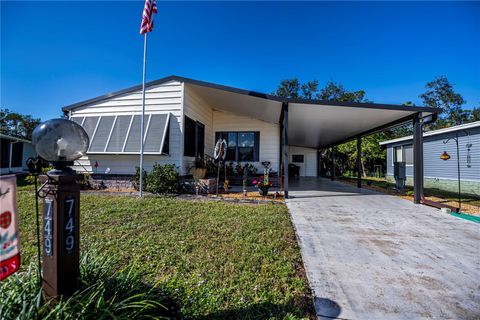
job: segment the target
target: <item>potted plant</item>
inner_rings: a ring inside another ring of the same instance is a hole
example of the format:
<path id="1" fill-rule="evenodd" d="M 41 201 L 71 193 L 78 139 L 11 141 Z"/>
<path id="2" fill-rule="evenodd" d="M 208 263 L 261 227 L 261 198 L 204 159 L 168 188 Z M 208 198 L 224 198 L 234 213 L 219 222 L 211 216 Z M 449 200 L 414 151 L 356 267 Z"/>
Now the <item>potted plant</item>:
<path id="1" fill-rule="evenodd" d="M 259 180 L 258 181 L 256 180 L 252 181 L 252 184 L 254 185 L 258 188 L 260 196 L 264 196 L 268 195 L 269 188 L 272 186 L 272 183 L 269 181 L 268 176 L 261 176 Z"/>
<path id="2" fill-rule="evenodd" d="M 198 155 L 194 161 L 194 163 L 190 170 L 192 175 L 193 175 L 195 180 L 203 179 L 205 176 L 207 171 L 206 164 L 204 158 Z"/>
<path id="3" fill-rule="evenodd" d="M 207 170 L 205 164 L 205 162 L 203 158 L 199 156 L 198 155 L 194 161 L 192 168 L 191 166 L 190 168 L 190 172 L 192 175 L 195 182 L 195 186 L 196 194 L 197 196 L 199 194 L 200 184 L 200 180 L 204 178 Z"/>

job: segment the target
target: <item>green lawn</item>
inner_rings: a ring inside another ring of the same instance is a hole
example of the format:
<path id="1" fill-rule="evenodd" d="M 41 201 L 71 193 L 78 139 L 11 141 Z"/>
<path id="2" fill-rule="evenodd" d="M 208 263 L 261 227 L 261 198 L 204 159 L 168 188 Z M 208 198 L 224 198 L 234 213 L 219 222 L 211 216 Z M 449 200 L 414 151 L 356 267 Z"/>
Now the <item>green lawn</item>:
<path id="1" fill-rule="evenodd" d="M 431 196 L 444 199 L 448 201 L 458 201 L 458 193 L 454 192 L 447 191 L 434 188 L 424 188 L 424 194 L 427 198 Z M 388 182 L 385 178 L 365 177 L 367 178 L 362 178 L 362 183 L 367 184 L 381 188 L 386 189 L 395 189 L 395 183 Z M 470 194 L 462 193 L 462 203 L 466 204 L 470 204 L 474 206 L 480 206 L 480 197 Z M 348 177 L 339 177 L 340 180 L 350 181 L 348 182 L 352 183 L 356 183 L 356 178 Z M 413 186 L 405 186 L 405 193 L 413 195 Z"/>
<path id="2" fill-rule="evenodd" d="M 305 277 L 299 249 L 286 207 L 278 204 L 258 205 L 241 205 L 210 201 L 190 201 L 167 198 L 148 197 L 144 199 L 124 196 L 107 196 L 81 193 L 81 248 L 83 252 L 97 250 L 119 260 L 119 267 L 135 263 L 147 273 L 144 280 L 146 284 L 160 283 L 161 290 L 175 301 L 182 318 L 232 318 L 253 319 L 276 318 L 312 318 L 314 313 L 308 283 Z M 22 187 L 18 193 L 18 198 L 21 227 L 22 261 L 24 269 L 36 257 L 35 240 L 34 197 L 30 187 Z"/>

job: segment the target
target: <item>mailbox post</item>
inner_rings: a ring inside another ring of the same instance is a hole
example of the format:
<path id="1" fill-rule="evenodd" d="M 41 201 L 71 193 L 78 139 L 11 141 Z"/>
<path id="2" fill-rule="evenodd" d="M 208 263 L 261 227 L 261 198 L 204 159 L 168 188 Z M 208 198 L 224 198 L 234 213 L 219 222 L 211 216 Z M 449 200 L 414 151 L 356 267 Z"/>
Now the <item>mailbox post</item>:
<path id="1" fill-rule="evenodd" d="M 79 287 L 79 271 L 80 199 L 80 187 L 77 181 L 76 172 L 69 168 L 74 161 L 85 154 L 89 145 L 89 139 L 84 129 L 78 124 L 72 121 L 64 119 L 53 119 L 45 122 L 36 127 L 33 133 L 33 144 L 39 156 L 50 162 L 55 167 L 45 175 L 39 176 L 43 185 L 41 189 L 43 201 L 42 238 L 43 276 L 42 287 L 46 295 L 50 297 L 63 296 L 71 296 Z"/>
<path id="2" fill-rule="evenodd" d="M 75 292 L 79 286 L 79 224 L 80 220 L 79 213 L 80 188 L 76 180 L 76 175 L 70 174 L 51 174 L 48 179 L 45 175 L 41 177 L 42 182 L 46 182 L 44 189 L 46 196 L 43 200 L 43 226 L 42 230 L 43 236 L 43 281 L 42 286 L 46 295 L 52 297 L 63 295 L 69 296 Z"/>

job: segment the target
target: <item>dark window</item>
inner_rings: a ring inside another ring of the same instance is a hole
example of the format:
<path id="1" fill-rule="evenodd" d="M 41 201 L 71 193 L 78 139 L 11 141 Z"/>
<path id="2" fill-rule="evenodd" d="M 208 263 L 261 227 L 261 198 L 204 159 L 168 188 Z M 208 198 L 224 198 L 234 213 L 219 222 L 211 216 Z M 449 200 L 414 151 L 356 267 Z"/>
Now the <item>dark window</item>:
<path id="1" fill-rule="evenodd" d="M 16 142 L 18 143 L 13 143 L 12 148 L 12 162 L 11 167 L 21 167 L 23 166 L 22 162 L 23 158 L 23 143 L 21 142 Z"/>
<path id="2" fill-rule="evenodd" d="M 184 144 L 184 156 L 194 157 L 198 155 L 203 156 L 204 152 L 205 132 L 205 126 L 201 123 L 197 121 L 197 122 L 185 116 L 185 121 Z"/>
<path id="3" fill-rule="evenodd" d="M 205 134 L 205 126 L 199 122 L 196 122 L 196 155 L 202 156 L 202 158 L 204 154 Z"/>
<path id="4" fill-rule="evenodd" d="M 293 154 L 292 157 L 292 162 L 301 163 L 305 162 L 304 161 L 304 155 L 302 154 Z"/>
<path id="5" fill-rule="evenodd" d="M 163 155 L 164 154 L 169 154 L 169 150 L 170 134 L 170 127 L 169 123 L 167 123 L 167 127 L 166 131 L 165 138 L 162 150 Z"/>
<path id="6" fill-rule="evenodd" d="M 195 155 L 195 121 L 187 117 L 185 117 L 185 122 L 184 143 L 184 156 L 189 156 L 194 157 Z"/>
<path id="7" fill-rule="evenodd" d="M 226 161 L 248 162 L 249 161 L 259 161 L 259 132 L 216 132 L 216 142 L 219 138 L 227 140 L 227 150 Z"/>
<path id="8" fill-rule="evenodd" d="M 0 139 L 1 144 L 0 147 L 1 158 L 0 159 L 0 167 L 3 168 L 8 168 L 9 166 L 9 157 L 10 141 L 9 141 L 5 139 Z"/>

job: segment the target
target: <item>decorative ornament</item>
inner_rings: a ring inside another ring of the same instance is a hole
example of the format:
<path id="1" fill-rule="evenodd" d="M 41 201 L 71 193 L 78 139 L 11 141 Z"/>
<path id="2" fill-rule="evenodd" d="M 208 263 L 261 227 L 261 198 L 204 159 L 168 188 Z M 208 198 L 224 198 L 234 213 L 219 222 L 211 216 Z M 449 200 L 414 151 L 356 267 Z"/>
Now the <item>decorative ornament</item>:
<path id="1" fill-rule="evenodd" d="M 445 161 L 450 159 L 451 158 L 449 154 L 445 151 L 441 154 L 440 159 Z"/>
<path id="2" fill-rule="evenodd" d="M 214 149 L 214 159 L 217 160 L 225 160 L 227 147 L 227 144 L 225 139 L 218 139 Z"/>

